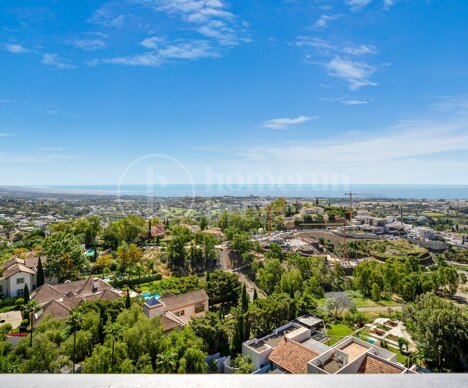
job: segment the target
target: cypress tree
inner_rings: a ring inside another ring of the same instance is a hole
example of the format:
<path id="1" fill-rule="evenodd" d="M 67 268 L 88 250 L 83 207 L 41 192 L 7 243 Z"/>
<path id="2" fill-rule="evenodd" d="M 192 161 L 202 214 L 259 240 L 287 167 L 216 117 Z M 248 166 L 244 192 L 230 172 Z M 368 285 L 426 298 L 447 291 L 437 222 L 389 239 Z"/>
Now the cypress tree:
<path id="1" fill-rule="evenodd" d="M 242 307 L 242 311 L 245 313 L 248 309 L 249 301 L 249 297 L 247 293 L 247 289 L 245 283 L 243 285 L 241 299 Z"/>
<path id="2" fill-rule="evenodd" d="M 39 255 L 38 264 L 36 278 L 36 283 L 37 287 L 39 287 L 43 285 L 45 281 L 44 280 L 44 271 L 41 258 Z"/>
<path id="3" fill-rule="evenodd" d="M 131 301 L 129 291 L 128 289 L 127 292 L 125 302 L 125 308 L 128 309 L 131 307 Z"/>
<path id="4" fill-rule="evenodd" d="M 30 298 L 29 288 L 27 284 L 25 284 L 23 291 L 23 296 L 25 306 L 29 302 Z"/>
<path id="5" fill-rule="evenodd" d="M 253 301 L 254 301 L 258 299 L 258 295 L 256 287 L 254 288 Z"/>

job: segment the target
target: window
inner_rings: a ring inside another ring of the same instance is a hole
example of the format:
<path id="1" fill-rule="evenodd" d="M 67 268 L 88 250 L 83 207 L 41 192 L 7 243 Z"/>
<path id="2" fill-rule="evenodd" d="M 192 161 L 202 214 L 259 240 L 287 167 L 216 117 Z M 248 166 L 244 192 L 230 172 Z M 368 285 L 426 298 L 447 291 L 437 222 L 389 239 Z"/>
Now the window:
<path id="1" fill-rule="evenodd" d="M 195 313 L 199 313 L 205 311 L 205 307 L 204 304 L 197 304 L 195 307 Z"/>
<path id="2" fill-rule="evenodd" d="M 17 295 L 18 297 L 23 296 L 23 289 L 19 289 L 18 291 L 17 289 Z"/>
<path id="3" fill-rule="evenodd" d="M 16 280 L 16 284 L 23 284 L 24 282 L 24 278 L 17 278 Z"/>
<path id="4" fill-rule="evenodd" d="M 180 311 L 175 312 L 175 315 L 178 317 L 184 316 L 185 315 L 185 311 L 184 310 L 180 310 Z"/>

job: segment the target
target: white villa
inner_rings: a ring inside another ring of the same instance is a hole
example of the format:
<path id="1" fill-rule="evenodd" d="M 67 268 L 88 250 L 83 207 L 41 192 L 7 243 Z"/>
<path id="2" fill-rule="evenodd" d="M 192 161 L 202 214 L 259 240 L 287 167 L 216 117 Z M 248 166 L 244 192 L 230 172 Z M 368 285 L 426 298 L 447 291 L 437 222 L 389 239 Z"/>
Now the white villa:
<path id="1" fill-rule="evenodd" d="M 39 257 L 32 257 L 25 259 L 15 257 L 8 260 L 2 264 L 3 270 L 3 275 L 0 279 L 0 293 L 7 297 L 19 297 L 23 295 L 23 291 L 26 284 L 31 292 L 36 289 L 37 283 L 36 275 Z M 45 279 L 46 282 L 53 283 L 55 279 Z M 47 260 L 45 258 L 41 258 L 42 264 Z"/>

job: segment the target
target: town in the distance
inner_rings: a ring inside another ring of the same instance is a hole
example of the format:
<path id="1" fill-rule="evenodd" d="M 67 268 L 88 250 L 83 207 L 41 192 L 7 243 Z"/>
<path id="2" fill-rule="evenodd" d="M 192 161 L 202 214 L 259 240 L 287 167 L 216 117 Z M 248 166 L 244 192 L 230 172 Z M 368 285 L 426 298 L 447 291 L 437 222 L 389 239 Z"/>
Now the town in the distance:
<path id="1" fill-rule="evenodd" d="M 365 198 L 351 192 L 340 198 L 282 198 L 249 196 L 156 198 L 125 196 L 18 192 L 1 189 L 0 196 L 0 373 L 111 373 L 328 374 L 413 374 L 467 371 L 468 329 L 468 200 L 405 200 Z"/>

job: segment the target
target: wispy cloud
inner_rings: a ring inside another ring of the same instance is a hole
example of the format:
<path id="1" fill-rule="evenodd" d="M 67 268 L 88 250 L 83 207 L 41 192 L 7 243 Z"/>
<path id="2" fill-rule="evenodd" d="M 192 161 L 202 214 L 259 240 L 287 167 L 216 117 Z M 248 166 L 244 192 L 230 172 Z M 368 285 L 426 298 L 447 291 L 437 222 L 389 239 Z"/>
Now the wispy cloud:
<path id="1" fill-rule="evenodd" d="M 158 67 L 172 60 L 197 60 L 202 58 L 217 57 L 217 53 L 207 41 L 199 40 L 193 40 L 189 41 L 168 42 L 158 45 L 155 43 L 146 42 L 146 45 L 153 45 L 155 48 L 151 51 L 145 53 L 132 56 L 93 60 L 88 64 L 93 65 L 102 63 L 115 64 L 120 64 L 133 66 Z"/>
<path id="2" fill-rule="evenodd" d="M 179 17 L 186 23 L 193 25 L 195 30 L 205 37 L 215 39 L 219 44 L 229 46 L 237 45 L 249 39 L 245 36 L 246 30 L 246 24 L 239 22 L 234 14 L 227 10 L 227 6 L 224 1 L 220 0 L 130 0 L 134 3 L 138 3 L 150 7 L 156 12 L 160 12 Z"/>
<path id="3" fill-rule="evenodd" d="M 365 86 L 375 86 L 378 84 L 370 80 L 370 78 L 375 71 L 375 67 L 363 62 L 354 61 L 340 57 L 336 57 L 325 64 L 328 74 L 332 76 L 346 81 L 348 83 L 350 90 L 357 90 Z"/>
<path id="4" fill-rule="evenodd" d="M 295 118 L 280 118 L 268 120 L 262 123 L 261 126 L 265 128 L 278 129 L 285 129 L 292 125 L 295 125 L 304 123 L 317 118 L 319 118 L 315 116 L 313 117 L 303 116 L 299 116 Z"/>
<path id="5" fill-rule="evenodd" d="M 388 9 L 395 4 L 395 0 L 384 0 L 384 8 L 387 9 Z"/>
<path id="6" fill-rule="evenodd" d="M 352 10 L 359 10 L 365 7 L 370 3 L 373 1 L 371 0 L 347 0 L 346 3 L 350 6 Z"/>
<path id="7" fill-rule="evenodd" d="M 122 14 L 118 13 L 112 8 L 112 4 L 108 3 L 103 5 L 94 12 L 92 16 L 88 20 L 88 22 L 93 24 L 100 25 L 106 27 L 122 27 L 126 17 Z"/>
<path id="8" fill-rule="evenodd" d="M 151 37 L 146 38 L 140 42 L 140 45 L 148 49 L 157 49 L 160 44 L 160 43 L 164 41 L 164 39 L 159 37 L 153 36 Z"/>
<path id="9" fill-rule="evenodd" d="M 340 97 L 336 97 L 332 98 L 320 98 L 319 100 L 328 102 L 333 103 L 339 103 L 350 106 L 359 105 L 363 105 L 368 104 L 368 103 L 373 100 L 361 99 L 352 98 Z"/>
<path id="10" fill-rule="evenodd" d="M 365 45 L 363 44 L 357 47 L 344 47 L 343 52 L 348 54 L 357 56 L 367 54 L 377 54 L 377 50 L 375 46 L 371 45 Z"/>
<path id="11" fill-rule="evenodd" d="M 20 44 L 6 44 L 5 47 L 6 50 L 11 53 L 16 54 L 22 54 L 27 53 L 30 51 Z"/>
<path id="12" fill-rule="evenodd" d="M 63 160 L 72 159 L 78 159 L 82 157 L 78 155 L 59 154 L 53 153 L 40 153 L 36 154 L 28 153 L 0 153 L 0 164 L 32 163 L 44 163 L 55 162 Z"/>
<path id="13" fill-rule="evenodd" d="M 373 86 L 378 85 L 369 78 L 377 71 L 377 67 L 362 60 L 358 61 L 354 60 L 353 57 L 360 56 L 367 54 L 377 54 L 377 48 L 373 45 L 362 44 L 357 46 L 335 44 L 316 36 L 299 36 L 294 43 L 295 46 L 305 48 L 309 53 L 306 60 L 307 63 L 324 67 L 329 75 L 341 79 L 346 80 L 351 90 L 356 90 L 366 86 Z"/>
<path id="14" fill-rule="evenodd" d="M 0 132 L 0 137 L 10 137 L 15 135 L 11 133 Z"/>
<path id="15" fill-rule="evenodd" d="M 342 16 L 337 14 L 338 15 L 321 15 L 320 18 L 315 21 L 314 26 L 315 28 L 319 29 L 323 29 L 327 27 L 330 21 L 336 20 L 340 18 Z"/>
<path id="16" fill-rule="evenodd" d="M 72 69 L 76 67 L 76 66 L 60 58 L 58 54 L 54 53 L 45 53 L 43 55 L 41 63 L 45 65 L 53 67 L 57 69 Z"/>
<path id="17" fill-rule="evenodd" d="M 77 48 L 89 51 L 97 50 L 102 49 L 106 47 L 106 43 L 102 40 L 98 39 L 75 39 L 77 40 L 73 40 L 67 41 L 67 43 Z"/>

